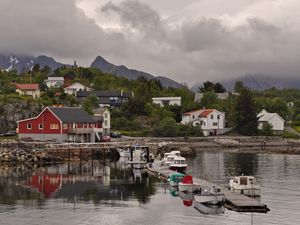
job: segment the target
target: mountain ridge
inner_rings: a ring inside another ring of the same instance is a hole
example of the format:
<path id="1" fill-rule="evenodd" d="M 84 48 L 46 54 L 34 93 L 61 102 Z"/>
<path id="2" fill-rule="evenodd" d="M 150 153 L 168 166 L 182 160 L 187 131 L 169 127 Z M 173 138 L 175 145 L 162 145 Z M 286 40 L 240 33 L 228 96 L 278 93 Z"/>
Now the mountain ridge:
<path id="1" fill-rule="evenodd" d="M 18 74 L 28 71 L 32 69 L 35 64 L 39 64 L 41 68 L 47 65 L 52 71 L 63 66 L 71 67 L 72 65 L 60 63 L 53 58 L 45 55 L 40 55 L 36 57 L 28 55 L 18 55 L 12 54 L 10 55 L 0 54 L 0 68 L 1 68 L 7 71 L 12 70 L 16 70 Z M 134 80 L 141 76 L 145 77 L 147 79 L 155 79 L 161 82 L 162 86 L 174 88 L 179 88 L 183 86 L 181 84 L 169 78 L 162 76 L 155 76 L 151 74 L 141 71 L 134 69 L 130 69 L 123 65 L 118 66 L 113 64 L 109 62 L 101 56 L 97 56 L 93 62 L 91 63 L 90 68 L 96 68 L 106 73 L 109 73 L 117 76 L 124 77 L 131 80 Z"/>

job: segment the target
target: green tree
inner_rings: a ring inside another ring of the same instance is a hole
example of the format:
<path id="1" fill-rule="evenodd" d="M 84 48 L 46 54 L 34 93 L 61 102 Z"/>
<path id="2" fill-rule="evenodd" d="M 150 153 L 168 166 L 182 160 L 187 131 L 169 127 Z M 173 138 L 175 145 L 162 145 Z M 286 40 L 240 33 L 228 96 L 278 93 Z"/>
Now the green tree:
<path id="1" fill-rule="evenodd" d="M 238 133 L 245 135 L 253 135 L 257 134 L 258 120 L 257 116 L 257 112 L 254 100 L 254 97 L 252 93 L 248 88 L 244 88 L 241 92 L 239 96 L 237 98 L 234 109 L 235 109 L 235 129 L 236 129 Z"/>
<path id="2" fill-rule="evenodd" d="M 209 91 L 209 92 L 204 93 L 202 98 L 201 99 L 200 103 L 202 107 L 209 108 L 214 108 L 216 105 L 218 101 L 217 96 L 213 91 Z"/>
<path id="3" fill-rule="evenodd" d="M 85 99 L 83 103 L 83 107 L 85 110 L 86 111 L 91 115 L 95 114 L 94 113 L 94 108 L 95 110 L 98 106 L 99 108 L 99 103 L 97 97 L 95 95 L 91 95 L 89 96 Z"/>
<path id="4" fill-rule="evenodd" d="M 213 91 L 216 93 L 222 93 L 226 92 L 226 90 L 221 83 L 217 82 L 218 83 L 209 82 L 211 81 L 207 81 L 202 84 L 204 85 L 200 87 L 199 90 L 202 93 Z"/>
<path id="5" fill-rule="evenodd" d="M 269 136 L 273 135 L 273 129 L 272 131 L 273 126 L 269 123 L 268 122 L 264 123 L 260 132 L 262 135 Z"/>
<path id="6" fill-rule="evenodd" d="M 236 93 L 240 93 L 244 88 L 244 83 L 241 81 L 236 81 L 234 85 L 234 92 Z"/>

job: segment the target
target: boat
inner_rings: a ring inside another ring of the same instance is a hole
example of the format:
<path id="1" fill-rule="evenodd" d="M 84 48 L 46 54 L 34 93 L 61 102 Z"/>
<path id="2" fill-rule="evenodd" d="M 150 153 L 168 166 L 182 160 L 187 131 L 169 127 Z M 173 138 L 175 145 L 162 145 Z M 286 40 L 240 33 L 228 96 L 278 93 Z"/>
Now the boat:
<path id="1" fill-rule="evenodd" d="M 194 201 L 194 205 L 193 205 L 196 210 L 203 214 L 212 215 L 223 214 L 225 212 L 224 207 L 224 206 L 220 204 L 216 205 L 209 204 L 197 202 L 198 201 Z"/>
<path id="2" fill-rule="evenodd" d="M 169 166 L 169 169 L 172 170 L 179 172 L 185 172 L 186 168 L 187 168 L 186 159 L 183 157 L 179 156 L 175 156 Z M 168 157 L 170 157 L 169 155 Z"/>
<path id="3" fill-rule="evenodd" d="M 200 185 L 196 183 L 193 182 L 193 180 L 192 176 L 188 175 L 186 175 L 182 178 L 181 182 L 178 183 L 178 187 L 180 192 L 187 192 L 192 193 L 200 190 Z"/>
<path id="4" fill-rule="evenodd" d="M 174 158 L 178 156 L 170 154 L 168 156 L 167 154 L 167 159 L 163 162 L 163 166 L 169 167 L 174 161 Z"/>
<path id="5" fill-rule="evenodd" d="M 180 182 L 185 175 L 181 173 L 179 173 L 175 172 L 177 173 L 172 173 L 168 179 L 170 186 L 175 187 L 177 187 L 179 182 Z"/>
<path id="6" fill-rule="evenodd" d="M 187 200 L 194 201 L 194 194 L 192 193 L 179 191 L 178 196 L 183 200 Z"/>
<path id="7" fill-rule="evenodd" d="M 230 190 L 234 192 L 235 192 L 249 196 L 253 197 L 260 196 L 261 194 L 261 187 L 259 183 L 258 185 L 256 178 L 253 176 L 244 176 L 242 173 L 242 176 L 237 176 L 231 179 L 230 178 L 229 186 Z"/>
<path id="8" fill-rule="evenodd" d="M 170 195 L 173 197 L 177 197 L 179 194 L 178 187 L 174 187 L 170 186 L 169 189 Z"/>
<path id="9" fill-rule="evenodd" d="M 131 148 L 129 145 L 121 148 L 117 148 L 117 150 L 119 153 L 120 157 L 130 157 L 131 155 Z"/>
<path id="10" fill-rule="evenodd" d="M 174 160 L 174 159 L 177 155 L 179 158 L 180 154 L 180 151 L 172 151 L 170 152 L 164 153 L 164 157 L 161 163 L 162 166 L 170 166 L 170 165 Z"/>
<path id="11" fill-rule="evenodd" d="M 212 204 L 214 205 L 223 203 L 225 201 L 225 197 L 223 193 L 222 194 L 220 188 L 213 187 L 209 189 L 203 189 L 198 193 L 194 195 L 195 201 L 199 202 L 200 203 Z"/>

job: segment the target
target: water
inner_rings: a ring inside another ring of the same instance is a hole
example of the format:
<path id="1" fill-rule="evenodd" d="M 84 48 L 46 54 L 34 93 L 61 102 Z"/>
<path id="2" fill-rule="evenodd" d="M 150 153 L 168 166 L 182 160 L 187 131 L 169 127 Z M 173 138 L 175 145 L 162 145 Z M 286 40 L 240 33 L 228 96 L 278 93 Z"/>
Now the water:
<path id="1" fill-rule="evenodd" d="M 172 193 L 165 184 L 154 178 L 141 174 L 137 171 L 132 172 L 122 161 L 114 162 L 103 160 L 86 163 L 82 165 L 77 164 L 30 168 L 24 166 L 20 167 L 14 167 L 0 166 L 0 225 L 53 225 L 62 224 L 66 225 L 123 224 L 171 224 L 240 224 L 255 224 L 259 225 L 268 224 L 299 224 L 300 218 L 300 178 L 300 155 L 266 154 L 214 151 L 204 151 L 197 154 L 196 158 L 189 160 L 189 172 L 195 176 L 207 179 L 221 185 L 227 185 L 231 176 L 243 174 L 254 174 L 262 186 L 262 194 L 261 201 L 269 206 L 271 210 L 268 214 L 254 213 L 239 213 L 225 209 L 224 213 L 216 215 L 204 215 L 185 202 L 179 197 L 172 197 Z"/>

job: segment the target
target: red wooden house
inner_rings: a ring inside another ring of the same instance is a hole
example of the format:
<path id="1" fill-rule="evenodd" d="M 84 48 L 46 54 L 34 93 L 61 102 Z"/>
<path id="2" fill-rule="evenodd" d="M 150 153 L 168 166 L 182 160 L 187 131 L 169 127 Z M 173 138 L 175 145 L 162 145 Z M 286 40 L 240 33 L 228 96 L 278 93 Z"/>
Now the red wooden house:
<path id="1" fill-rule="evenodd" d="M 97 139 L 100 140 L 100 137 L 103 131 L 102 126 L 102 119 L 100 118 L 95 119 L 90 115 L 83 109 L 78 107 L 47 107 L 36 117 L 18 121 L 18 126 L 17 131 L 19 134 L 19 138 L 30 138 L 37 141 L 44 141 L 48 140 L 60 142 L 95 142 Z"/>

